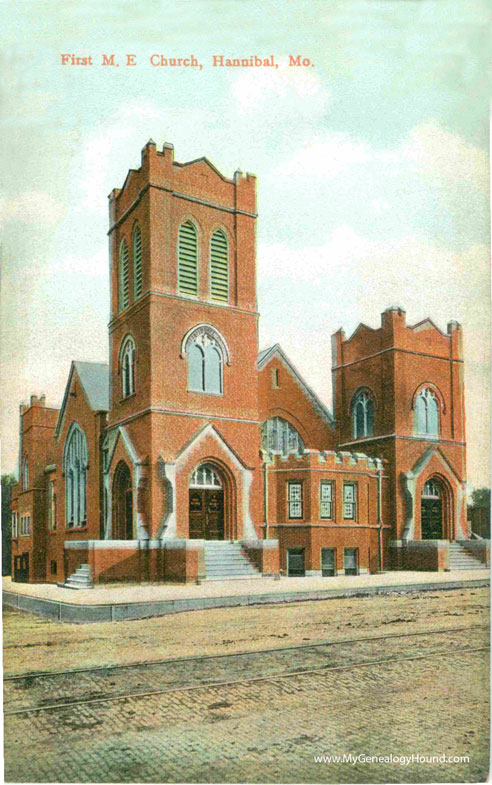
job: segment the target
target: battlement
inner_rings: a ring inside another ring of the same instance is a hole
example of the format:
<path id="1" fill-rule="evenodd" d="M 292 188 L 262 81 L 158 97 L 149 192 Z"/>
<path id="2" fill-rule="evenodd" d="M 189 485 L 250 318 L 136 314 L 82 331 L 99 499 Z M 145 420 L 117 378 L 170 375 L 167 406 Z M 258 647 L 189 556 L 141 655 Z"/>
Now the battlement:
<path id="1" fill-rule="evenodd" d="M 156 188 L 196 200 L 201 203 L 206 202 L 230 209 L 233 212 L 243 212 L 254 214 L 256 210 L 256 175 L 236 170 L 232 178 L 225 177 L 216 166 L 205 156 L 186 162 L 177 162 L 174 157 L 174 147 L 171 143 L 165 142 L 161 151 L 157 150 L 156 144 L 151 138 L 141 151 L 141 168 L 129 170 L 122 187 L 113 189 L 109 196 L 110 230 L 124 215 L 147 188 Z"/>
<path id="2" fill-rule="evenodd" d="M 372 457 L 364 453 L 344 451 L 320 450 L 306 449 L 302 455 L 292 454 L 287 455 L 273 454 L 271 468 L 296 471 L 303 470 L 317 470 L 322 469 L 339 471 L 345 468 L 352 468 L 356 465 L 359 472 L 365 472 L 369 474 L 383 471 L 386 461 L 377 457 Z"/>
<path id="3" fill-rule="evenodd" d="M 342 327 L 332 336 L 332 363 L 334 367 L 357 361 L 385 351 L 398 350 L 434 355 L 448 359 L 463 360 L 462 327 L 457 321 L 450 321 L 447 326 L 447 332 L 443 332 L 430 318 L 426 318 L 413 325 L 406 325 L 406 313 L 400 306 L 391 306 L 381 314 L 381 326 L 375 329 L 361 322 L 348 339 Z"/>

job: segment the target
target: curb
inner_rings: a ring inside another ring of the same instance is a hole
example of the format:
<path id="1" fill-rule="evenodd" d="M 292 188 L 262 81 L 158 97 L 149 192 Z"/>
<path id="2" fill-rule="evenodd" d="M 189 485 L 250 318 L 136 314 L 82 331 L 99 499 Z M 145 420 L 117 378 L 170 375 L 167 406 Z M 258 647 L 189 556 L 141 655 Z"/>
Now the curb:
<path id="1" fill-rule="evenodd" d="M 267 593 L 263 594 L 197 598 L 142 602 L 83 605 L 35 597 L 2 590 L 2 603 L 6 606 L 48 617 L 54 620 L 71 623 L 86 623 L 134 620 L 166 615 L 187 611 L 212 609 L 217 608 L 313 601 L 392 594 L 396 593 L 401 594 L 419 591 L 454 590 L 470 587 L 477 588 L 490 587 L 490 579 L 476 579 L 476 580 L 428 583 L 398 584 L 393 585 L 314 591 L 297 591 L 285 593 Z"/>

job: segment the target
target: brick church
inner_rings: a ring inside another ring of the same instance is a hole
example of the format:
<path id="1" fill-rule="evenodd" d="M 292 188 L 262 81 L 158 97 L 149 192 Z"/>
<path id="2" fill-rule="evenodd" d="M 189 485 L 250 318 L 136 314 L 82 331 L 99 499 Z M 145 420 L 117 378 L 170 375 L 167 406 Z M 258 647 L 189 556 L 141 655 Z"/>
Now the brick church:
<path id="1" fill-rule="evenodd" d="M 141 168 L 129 171 L 122 188 L 113 190 L 109 198 L 109 242 L 111 297 L 109 364 L 73 362 L 60 409 L 46 407 L 43 395 L 20 408 L 19 481 L 12 500 L 12 572 L 14 580 L 77 584 L 77 574 L 94 581 L 184 581 L 240 575 L 318 575 L 355 574 L 393 569 L 449 570 L 454 548 L 483 561 L 486 552 L 468 538 L 465 491 L 465 430 L 462 329 L 452 321 L 444 334 L 429 319 L 407 326 L 404 311 L 395 307 L 384 311 L 379 329 L 361 324 L 349 338 L 341 329 L 332 337 L 333 411 L 327 409 L 278 344 L 259 352 L 255 246 L 256 177 L 236 172 L 232 180 L 224 176 L 205 158 L 178 164 L 169 143 L 160 152 L 152 140 L 142 150 Z"/>

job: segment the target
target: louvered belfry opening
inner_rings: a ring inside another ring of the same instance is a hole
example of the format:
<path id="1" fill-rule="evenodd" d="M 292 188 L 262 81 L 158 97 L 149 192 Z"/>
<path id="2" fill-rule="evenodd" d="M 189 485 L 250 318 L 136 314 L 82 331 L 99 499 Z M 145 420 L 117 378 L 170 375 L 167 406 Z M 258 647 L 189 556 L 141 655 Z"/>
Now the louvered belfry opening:
<path id="1" fill-rule="evenodd" d="M 210 252 L 210 273 L 211 279 L 210 283 L 211 293 L 212 300 L 227 302 L 229 293 L 228 246 L 226 235 L 220 230 L 216 230 L 211 237 Z"/>
<path id="2" fill-rule="evenodd" d="M 142 241 L 140 228 L 137 226 L 134 231 L 133 240 L 133 254 L 134 276 L 134 298 L 137 299 L 141 296 L 143 288 L 142 257 Z"/>
<path id="3" fill-rule="evenodd" d="M 129 255 L 127 243 L 123 240 L 120 246 L 119 261 L 119 307 L 120 311 L 128 307 L 129 303 Z"/>
<path id="4" fill-rule="evenodd" d="M 196 229 L 191 221 L 187 221 L 180 226 L 178 238 L 178 292 L 182 294 L 191 295 L 198 295 L 198 239 Z"/>

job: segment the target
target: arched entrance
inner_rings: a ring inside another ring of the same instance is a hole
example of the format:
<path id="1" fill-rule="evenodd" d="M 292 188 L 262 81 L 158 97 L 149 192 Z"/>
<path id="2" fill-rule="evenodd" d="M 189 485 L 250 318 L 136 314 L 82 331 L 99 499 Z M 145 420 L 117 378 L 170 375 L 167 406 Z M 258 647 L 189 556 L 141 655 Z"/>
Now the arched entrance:
<path id="1" fill-rule="evenodd" d="M 131 473 L 126 463 L 120 460 L 115 472 L 113 482 L 113 502 L 112 525 L 112 539 L 121 540 L 129 540 L 133 539 L 133 499 Z"/>
<path id="2" fill-rule="evenodd" d="M 426 482 L 423 489 L 421 499 L 421 539 L 430 540 L 442 539 L 443 535 L 444 495 L 441 483 L 437 479 L 433 479 Z"/>
<path id="3" fill-rule="evenodd" d="M 189 489 L 189 539 L 224 540 L 224 483 L 221 475 L 215 466 L 209 463 L 205 463 L 196 468 L 190 478 Z"/>

